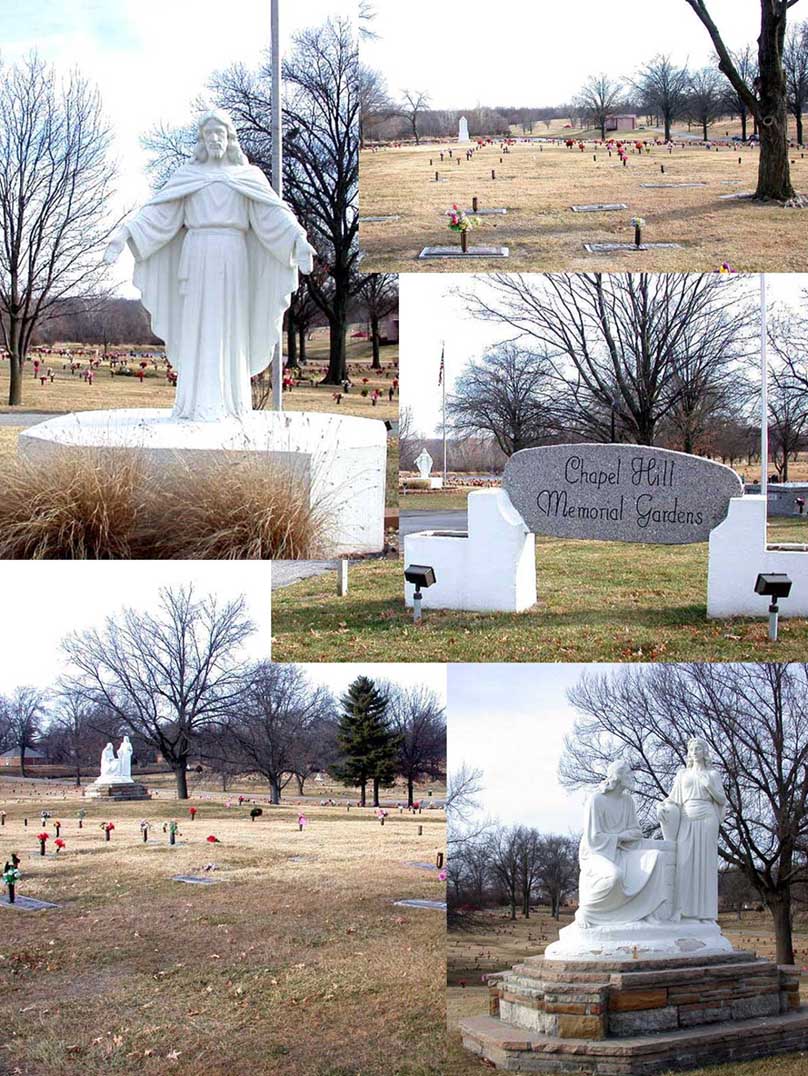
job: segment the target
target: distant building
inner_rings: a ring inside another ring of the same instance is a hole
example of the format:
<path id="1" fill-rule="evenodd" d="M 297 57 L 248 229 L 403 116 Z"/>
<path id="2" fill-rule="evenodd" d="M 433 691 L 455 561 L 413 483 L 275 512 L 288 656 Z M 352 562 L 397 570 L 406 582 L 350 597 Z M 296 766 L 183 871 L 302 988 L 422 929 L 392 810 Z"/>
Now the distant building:
<path id="1" fill-rule="evenodd" d="M 636 130 L 637 124 L 637 117 L 633 114 L 621 114 L 607 117 L 605 127 L 606 131 L 623 132 Z"/>
<path id="2" fill-rule="evenodd" d="M 0 767 L 19 768 L 21 764 L 20 754 L 18 749 L 14 749 L 0 754 Z M 43 763 L 47 761 L 47 756 L 41 752 L 31 748 L 27 748 L 25 752 L 25 759 L 26 763 Z"/>
<path id="3" fill-rule="evenodd" d="M 383 344 L 391 344 L 398 343 L 399 339 L 399 321 L 398 312 L 381 320 L 379 327 L 380 341 Z"/>

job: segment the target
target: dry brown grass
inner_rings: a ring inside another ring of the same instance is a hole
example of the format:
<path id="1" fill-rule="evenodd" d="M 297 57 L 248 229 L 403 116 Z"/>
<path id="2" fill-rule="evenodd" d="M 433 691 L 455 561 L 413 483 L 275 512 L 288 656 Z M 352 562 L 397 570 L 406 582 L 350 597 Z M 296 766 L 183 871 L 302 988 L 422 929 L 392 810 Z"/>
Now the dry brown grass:
<path id="1" fill-rule="evenodd" d="M 143 804 L 82 804 L 89 812 L 82 831 L 77 830 L 75 797 L 48 796 L 43 804 L 64 823 L 65 852 L 39 857 L 35 840 L 43 799 L 27 798 L 2 804 L 9 817 L 0 832 L 0 858 L 15 850 L 22 856 L 20 893 L 60 903 L 60 908 L 34 914 L 0 907 L 0 1068 L 27 1076 L 64 1076 L 138 1072 L 148 1076 L 229 1076 L 246 1073 L 292 1076 L 442 1076 L 445 1071 L 445 918 L 438 912 L 395 907 L 392 902 L 402 896 L 442 899 L 443 887 L 435 874 L 405 866 L 410 860 L 432 860 L 444 841 L 443 813 L 391 815 L 382 829 L 369 810 L 305 807 L 309 825 L 299 833 L 296 808 L 264 806 L 264 816 L 251 824 L 247 807 L 226 809 L 221 798 L 192 799 L 200 814 L 191 824 L 185 807 L 165 797 Z M 172 880 L 173 874 L 196 874 L 211 860 L 218 865 L 213 886 L 186 886 Z M 160 823 L 175 815 L 181 822 L 178 844 L 170 849 Z M 137 823 L 144 816 L 154 823 L 148 845 L 142 843 Z M 109 844 L 104 842 L 99 823 L 109 817 L 117 824 Z M 207 845 L 207 834 L 216 834 L 221 844 Z"/>
<path id="2" fill-rule="evenodd" d="M 662 147 L 653 147 L 650 154 L 630 155 L 627 167 L 590 142 L 584 153 L 561 146 L 518 143 L 502 156 L 498 143 L 476 151 L 471 162 L 448 160 L 449 147 L 457 154 L 457 143 L 448 143 L 362 151 L 360 184 L 362 217 L 400 214 L 398 222 L 360 224 L 360 239 L 367 271 L 462 271 L 466 264 L 456 259 L 419 261 L 416 254 L 426 245 L 460 245 L 457 236 L 448 231 L 445 212 L 454 202 L 468 209 L 475 194 L 483 207 L 508 207 L 508 216 L 481 218 L 481 226 L 471 234 L 470 245 L 509 246 L 509 259 L 477 259 L 468 262 L 469 271 L 651 270 L 658 271 L 716 270 L 726 259 L 740 270 L 803 271 L 808 260 L 808 212 L 719 198 L 723 194 L 755 189 L 759 150 L 733 146 L 711 151 L 697 145 L 674 149 L 671 155 Z M 634 242 L 630 219 L 636 215 L 645 218 L 644 240 L 681 243 L 683 248 L 592 256 L 582 246 L 589 241 Z M 793 181 L 798 190 L 808 192 L 808 156 L 794 150 Z M 626 203 L 626 211 L 575 215 L 571 204 Z M 698 188 L 645 189 L 641 183 L 705 182 Z M 433 181 L 436 169 L 447 182 Z"/>
<path id="3" fill-rule="evenodd" d="M 133 453 L 66 452 L 48 463 L 21 459 L 8 462 L 3 471 L 3 494 L 0 500 L 0 559 L 311 559 L 325 552 L 329 522 L 327 510 L 309 504 L 308 485 L 289 470 L 246 459 L 233 463 L 222 461 L 194 471 L 178 463 L 156 472 Z"/>
<path id="4" fill-rule="evenodd" d="M 559 929 L 572 921 L 572 913 L 566 911 L 558 922 L 545 912 L 539 912 L 527 920 L 520 917 L 514 923 L 503 911 L 486 911 L 475 915 L 473 929 L 451 931 L 448 938 L 447 972 L 449 985 L 447 1001 L 449 1036 L 446 1076 L 479 1076 L 491 1070 L 463 1049 L 457 1029 L 458 1022 L 465 1017 L 488 1014 L 488 991 L 482 981 L 482 975 L 508 968 L 525 957 L 542 954 L 548 944 L 557 939 Z M 771 918 L 764 913 L 745 913 L 740 922 L 735 915 L 720 916 L 721 926 L 736 948 L 756 951 L 761 956 L 774 959 L 774 942 Z M 724 1065 L 691 1071 L 691 1076 L 804 1076 L 806 1063 L 805 1054 L 794 1054 L 787 1057 Z M 802 922 L 795 925 L 795 949 L 797 962 L 804 966 L 808 960 L 808 924 Z M 803 999 L 807 1002 L 808 980 L 803 975 Z"/>

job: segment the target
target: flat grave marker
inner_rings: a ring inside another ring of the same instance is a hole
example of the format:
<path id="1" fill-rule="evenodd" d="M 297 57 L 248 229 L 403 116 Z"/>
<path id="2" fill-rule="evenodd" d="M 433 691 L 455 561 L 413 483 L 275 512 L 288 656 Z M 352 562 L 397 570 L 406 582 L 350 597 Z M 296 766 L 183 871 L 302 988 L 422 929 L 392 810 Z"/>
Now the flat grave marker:
<path id="1" fill-rule="evenodd" d="M 646 189 L 687 188 L 702 188 L 707 186 L 708 184 L 704 182 L 669 182 L 667 183 L 644 183 L 640 186 Z"/>
<path id="2" fill-rule="evenodd" d="M 423 248 L 418 256 L 419 260 L 438 258 L 509 258 L 509 247 L 469 247 L 465 253 L 459 246 L 429 246 Z"/>
<path id="3" fill-rule="evenodd" d="M 572 212 L 579 213 L 610 212 L 624 210 L 628 210 L 628 205 L 623 203 L 618 203 L 610 204 L 573 205 L 570 208 Z"/>
<path id="4" fill-rule="evenodd" d="M 0 897 L 0 904 L 10 907 L 28 911 L 35 911 L 51 909 L 61 907 L 57 904 L 18 894 L 16 894 L 14 904 L 10 903 L 7 896 Z"/>
<path id="5" fill-rule="evenodd" d="M 215 884 L 218 880 L 211 877 L 191 876 L 178 875 L 172 877 L 172 880 L 187 884 L 202 885 L 206 885 Z"/>
<path id="6" fill-rule="evenodd" d="M 446 911 L 447 905 L 446 901 L 437 901 L 421 899 L 402 899 L 392 902 L 397 906 L 409 907 L 436 910 Z"/>
<path id="7" fill-rule="evenodd" d="M 368 223 L 378 223 L 398 221 L 401 215 L 395 214 L 392 215 L 388 215 L 359 217 L 358 220 L 359 224 Z"/>
<path id="8" fill-rule="evenodd" d="M 682 244 L 671 242 L 651 242 L 643 243 L 639 246 L 633 243 L 607 242 L 584 243 L 584 248 L 588 253 L 595 254 L 630 251 L 643 251 L 651 249 L 682 249 Z"/>
<path id="9" fill-rule="evenodd" d="M 435 872 L 439 869 L 435 865 L 427 862 L 419 861 L 404 861 L 404 865 L 413 868 Z"/>

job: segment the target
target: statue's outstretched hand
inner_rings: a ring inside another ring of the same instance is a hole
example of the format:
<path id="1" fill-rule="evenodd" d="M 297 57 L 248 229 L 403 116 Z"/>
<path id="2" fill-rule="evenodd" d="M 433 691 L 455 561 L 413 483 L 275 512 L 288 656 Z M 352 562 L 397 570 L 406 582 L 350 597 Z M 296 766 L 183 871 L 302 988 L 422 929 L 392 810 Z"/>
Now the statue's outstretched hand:
<path id="1" fill-rule="evenodd" d="M 117 261 L 126 245 L 128 233 L 123 227 L 111 239 L 104 253 L 103 259 L 105 264 L 112 265 Z"/>

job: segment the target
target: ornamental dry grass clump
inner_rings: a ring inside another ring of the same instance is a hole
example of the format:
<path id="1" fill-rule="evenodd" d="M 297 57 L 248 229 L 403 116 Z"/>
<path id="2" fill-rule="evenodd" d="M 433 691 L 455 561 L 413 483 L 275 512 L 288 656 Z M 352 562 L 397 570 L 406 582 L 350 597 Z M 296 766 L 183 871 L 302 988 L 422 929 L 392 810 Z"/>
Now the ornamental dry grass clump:
<path id="1" fill-rule="evenodd" d="M 137 534 L 141 505 L 138 489 L 142 488 L 141 468 L 136 459 L 113 456 L 109 458 L 68 453 L 56 460 L 40 461 L 17 459 L 4 468 L 0 493 L 0 559 L 116 559 L 140 556 Z"/>
<path id="2" fill-rule="evenodd" d="M 67 452 L 57 460 L 40 461 L 16 460 L 4 470 L 0 495 L 0 559 L 310 559 L 322 554 L 326 548 L 327 512 L 310 506 L 307 482 L 286 470 L 258 461 L 220 462 L 194 471 L 177 462 L 158 469 L 133 454 L 76 453 Z"/>
<path id="3" fill-rule="evenodd" d="M 288 469 L 268 465 L 263 461 L 243 458 L 236 462 L 221 461 L 196 472 L 179 467 L 165 471 L 151 488 L 146 511 L 152 527 L 153 557 L 183 559 L 312 559 L 326 552 L 327 513 L 309 504 L 308 483 Z"/>

